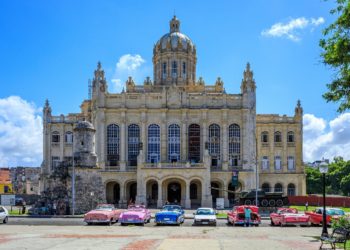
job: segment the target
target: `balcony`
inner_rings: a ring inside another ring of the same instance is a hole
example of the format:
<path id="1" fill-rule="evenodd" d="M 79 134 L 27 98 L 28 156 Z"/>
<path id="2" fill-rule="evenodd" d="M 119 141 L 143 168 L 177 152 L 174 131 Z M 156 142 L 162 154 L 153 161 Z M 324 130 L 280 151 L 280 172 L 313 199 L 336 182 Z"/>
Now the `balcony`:
<path id="1" fill-rule="evenodd" d="M 198 163 L 180 162 L 167 163 L 163 163 L 157 162 L 159 163 L 146 163 L 144 164 L 144 168 L 157 168 L 166 169 L 183 168 L 202 168 L 204 167 L 203 163 Z"/>
<path id="2" fill-rule="evenodd" d="M 275 142 L 274 145 L 276 147 L 282 147 L 282 145 L 283 147 L 282 142 Z"/>
<path id="3" fill-rule="evenodd" d="M 120 171 L 120 166 L 105 166 L 105 169 L 103 170 L 108 171 Z"/>
<path id="4" fill-rule="evenodd" d="M 295 142 L 288 142 L 287 145 L 289 147 L 295 147 Z"/>

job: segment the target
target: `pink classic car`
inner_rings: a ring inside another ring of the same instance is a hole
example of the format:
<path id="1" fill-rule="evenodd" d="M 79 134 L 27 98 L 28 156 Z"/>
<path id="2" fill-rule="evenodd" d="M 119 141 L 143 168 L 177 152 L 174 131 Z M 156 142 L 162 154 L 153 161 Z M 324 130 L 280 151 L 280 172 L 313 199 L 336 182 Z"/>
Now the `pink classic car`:
<path id="1" fill-rule="evenodd" d="M 299 214 L 297 209 L 291 208 L 279 208 L 276 213 L 271 213 L 270 215 L 271 225 L 273 226 L 278 225 L 282 226 L 287 225 L 295 225 L 306 226 L 310 225 L 310 216 L 305 214 Z"/>
<path id="2" fill-rule="evenodd" d="M 93 224 L 94 223 L 105 223 L 109 225 L 113 223 L 118 221 L 121 213 L 121 211 L 116 209 L 114 205 L 110 204 L 100 204 L 98 205 L 97 205 L 96 209 L 90 211 L 84 215 L 84 222 L 85 222 L 89 225 Z"/>
<path id="3" fill-rule="evenodd" d="M 151 218 L 151 212 L 143 205 L 131 205 L 133 206 L 129 206 L 127 211 L 124 211 L 120 216 L 119 220 L 122 226 L 128 224 L 140 224 L 144 225 L 145 223 L 149 223 Z"/>

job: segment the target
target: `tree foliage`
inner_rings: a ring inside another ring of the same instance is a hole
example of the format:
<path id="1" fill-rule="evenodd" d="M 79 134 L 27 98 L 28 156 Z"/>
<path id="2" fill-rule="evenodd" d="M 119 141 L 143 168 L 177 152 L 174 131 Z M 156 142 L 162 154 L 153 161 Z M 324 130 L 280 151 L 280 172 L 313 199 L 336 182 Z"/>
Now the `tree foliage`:
<path id="1" fill-rule="evenodd" d="M 334 162 L 329 165 L 329 169 L 326 175 L 326 192 L 329 194 L 333 194 L 344 195 L 349 196 L 350 190 L 350 161 L 345 161 L 340 157 L 334 158 Z M 307 194 L 321 194 L 323 186 L 322 180 L 322 176 L 317 168 L 306 167 L 307 183 Z"/>
<path id="2" fill-rule="evenodd" d="M 350 108 L 350 0 L 336 0 L 337 4 L 336 8 L 331 10 L 330 13 L 338 16 L 334 23 L 333 23 L 323 30 L 324 38 L 320 40 L 319 45 L 323 50 L 321 54 L 324 63 L 334 69 L 335 74 L 331 83 L 327 84 L 328 92 L 324 93 L 323 96 L 328 102 L 335 102 L 339 103 L 338 112 L 342 112 Z"/>

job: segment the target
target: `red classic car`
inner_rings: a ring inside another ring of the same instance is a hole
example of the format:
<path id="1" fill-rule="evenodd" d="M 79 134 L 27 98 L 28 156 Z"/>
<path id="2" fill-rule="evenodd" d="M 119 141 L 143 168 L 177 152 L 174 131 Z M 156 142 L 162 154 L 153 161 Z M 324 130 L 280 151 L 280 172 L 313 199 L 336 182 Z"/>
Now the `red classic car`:
<path id="1" fill-rule="evenodd" d="M 314 211 L 308 212 L 307 211 L 304 213 L 310 216 L 310 221 L 311 225 L 322 225 L 323 217 L 323 208 L 316 208 Z M 327 225 L 329 225 L 331 224 L 331 220 L 336 220 L 340 217 L 345 215 L 345 213 L 343 210 L 336 208 L 326 208 L 326 217 Z"/>
<path id="2" fill-rule="evenodd" d="M 261 222 L 261 217 L 258 212 L 259 210 L 260 209 L 256 206 L 250 205 L 244 205 L 240 206 L 237 206 L 233 207 L 232 211 L 228 212 L 227 215 L 227 222 L 228 224 L 237 225 L 244 225 L 245 223 L 245 213 L 244 209 L 248 207 L 251 211 L 251 215 L 250 224 L 251 225 L 259 226 L 259 225 Z"/>
<path id="3" fill-rule="evenodd" d="M 299 214 L 297 209 L 291 208 L 280 208 L 276 211 L 278 212 L 272 213 L 270 214 L 271 226 L 280 225 L 280 226 L 291 225 L 297 225 L 306 226 L 310 225 L 310 216 L 305 214 Z"/>
<path id="4" fill-rule="evenodd" d="M 114 205 L 110 204 L 100 204 L 98 205 L 97 205 L 96 209 L 90 211 L 84 215 L 84 222 L 85 222 L 89 225 L 93 224 L 94 223 L 105 223 L 109 225 L 113 223 L 118 221 L 121 213 L 121 211 L 116 209 Z"/>

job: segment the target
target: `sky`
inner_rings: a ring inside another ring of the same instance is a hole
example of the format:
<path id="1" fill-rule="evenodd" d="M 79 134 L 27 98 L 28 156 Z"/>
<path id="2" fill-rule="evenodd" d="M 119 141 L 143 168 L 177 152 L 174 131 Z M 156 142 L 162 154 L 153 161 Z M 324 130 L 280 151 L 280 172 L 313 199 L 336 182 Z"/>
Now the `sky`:
<path id="1" fill-rule="evenodd" d="M 110 92 L 120 92 L 130 74 L 139 85 L 148 76 L 153 77 L 152 68 L 153 45 L 169 30 L 169 21 L 175 13 L 181 23 L 180 31 L 190 37 L 197 49 L 197 77 L 202 76 L 206 84 L 213 84 L 218 76 L 222 78 L 227 93 L 239 93 L 245 63 L 250 62 L 257 85 L 257 114 L 281 114 L 293 115 L 297 100 L 300 99 L 304 110 L 304 162 L 340 156 L 350 160 L 350 113 L 337 114 L 337 105 L 326 101 L 321 97 L 335 72 L 323 64 L 320 56 L 321 50 L 318 45 L 323 29 L 335 20 L 336 16 L 330 15 L 328 11 L 336 5 L 333 0 L 279 0 L 195 1 L 176 0 L 128 1 L 105 0 L 95 1 L 78 1 L 62 0 L 0 1 L 0 28 L 1 32 L 0 45 L 0 166 L 40 166 L 42 159 L 42 106 L 47 98 L 50 102 L 54 115 L 78 112 L 81 102 L 88 97 L 88 80 L 92 79 L 98 60 L 105 70 Z"/>

